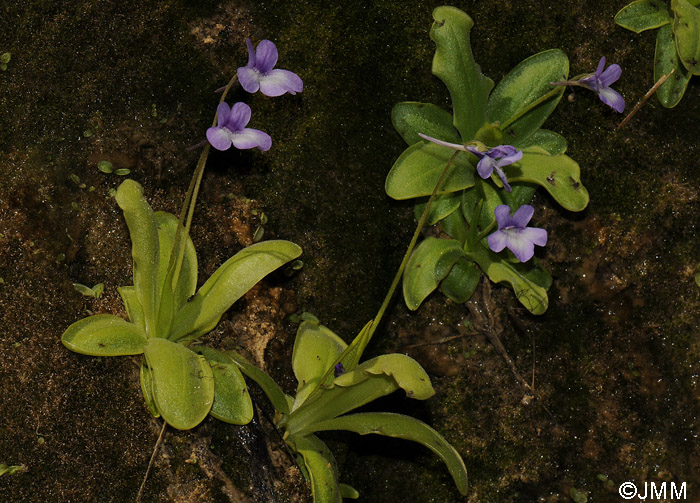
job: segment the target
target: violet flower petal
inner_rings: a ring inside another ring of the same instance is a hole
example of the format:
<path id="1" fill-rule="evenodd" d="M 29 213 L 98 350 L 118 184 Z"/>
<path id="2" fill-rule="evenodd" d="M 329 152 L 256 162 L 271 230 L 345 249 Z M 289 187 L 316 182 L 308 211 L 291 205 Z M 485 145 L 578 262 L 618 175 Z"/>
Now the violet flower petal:
<path id="1" fill-rule="evenodd" d="M 255 50 L 251 41 L 250 38 L 246 38 L 246 43 L 249 56 L 248 65 L 246 66 L 251 68 L 255 67 L 256 59 L 256 55 Z"/>
<path id="2" fill-rule="evenodd" d="M 606 57 L 602 56 L 599 62 L 594 75 L 598 79 L 603 72 L 605 67 L 606 60 Z"/>
<path id="3" fill-rule="evenodd" d="M 622 71 L 621 67 L 617 64 L 612 64 L 599 76 L 599 80 L 603 87 L 608 87 L 619 79 L 621 75 Z"/>
<path id="4" fill-rule="evenodd" d="M 278 59 L 278 52 L 274 43 L 269 40 L 262 40 L 255 50 L 255 63 L 254 67 L 261 73 L 264 74 L 273 69 Z"/>
<path id="5" fill-rule="evenodd" d="M 498 164 L 497 162 L 494 166 L 494 169 L 501 180 L 503 184 L 504 188 L 508 193 L 512 192 L 512 188 L 508 182 L 505 174 Z"/>
<path id="6" fill-rule="evenodd" d="M 267 96 L 274 97 L 282 95 L 288 92 L 293 95 L 303 90 L 303 83 L 300 77 L 291 71 L 280 69 L 274 69 L 261 76 L 259 80 L 259 85 L 261 92 Z"/>
<path id="7" fill-rule="evenodd" d="M 231 109 L 231 113 L 226 124 L 224 126 L 233 131 L 238 131 L 243 129 L 249 123 L 251 116 L 251 108 L 246 103 L 240 102 L 236 102 Z"/>
<path id="8" fill-rule="evenodd" d="M 231 140 L 230 135 L 225 128 L 217 127 L 212 127 L 207 130 L 206 135 L 207 139 L 213 148 L 222 151 L 228 150 L 231 146 Z"/>
<path id="9" fill-rule="evenodd" d="M 479 175 L 483 179 L 487 179 L 492 175 L 495 164 L 495 160 L 485 154 L 478 163 L 477 166 L 477 171 Z"/>
<path id="10" fill-rule="evenodd" d="M 527 239 L 536 245 L 541 246 L 545 246 L 547 242 L 547 232 L 545 229 L 533 227 L 528 227 L 521 230 L 519 234 L 522 238 Z"/>
<path id="11" fill-rule="evenodd" d="M 531 259 L 534 254 L 534 246 L 545 246 L 547 241 L 547 233 L 544 229 L 533 227 L 525 227 L 534 214 L 534 208 L 529 205 L 522 205 L 511 218 L 509 205 L 499 205 L 494 212 L 499 229 L 487 237 L 487 241 L 491 250 L 497 253 L 506 248 L 510 249 L 519 261 L 525 262 Z"/>
<path id="12" fill-rule="evenodd" d="M 523 156 L 523 152 L 514 148 L 516 147 L 511 147 L 513 150 L 513 152 L 505 157 L 497 161 L 497 166 L 502 167 L 513 164 L 521 160 Z"/>
<path id="13" fill-rule="evenodd" d="M 228 104 L 223 102 L 218 105 L 217 110 L 217 123 L 219 127 L 225 126 L 228 121 L 230 116 L 231 110 Z"/>
<path id="14" fill-rule="evenodd" d="M 621 113 L 625 110 L 625 103 L 624 99 L 621 94 L 611 88 L 607 87 L 602 89 L 597 93 L 601 101 L 615 110 L 616 112 Z"/>
<path id="15" fill-rule="evenodd" d="M 249 149 L 257 147 L 262 151 L 266 151 L 270 149 L 272 142 L 271 137 L 265 132 L 255 129 L 245 128 L 245 129 L 231 133 L 231 143 L 238 149 Z"/>
<path id="16" fill-rule="evenodd" d="M 623 97 L 609 86 L 620 78 L 622 71 L 621 67 L 617 64 L 613 64 L 603 71 L 606 60 L 604 55 L 600 60 L 597 68 L 595 74 L 591 75 L 580 80 L 579 84 L 595 92 L 601 101 L 612 108 L 619 113 L 623 113 L 625 106 L 625 102 Z"/>
<path id="17" fill-rule="evenodd" d="M 245 91 L 253 93 L 259 90 L 267 96 L 274 97 L 287 93 L 294 94 L 303 91 L 303 82 L 300 77 L 291 71 L 279 69 L 273 69 L 278 59 L 278 52 L 274 43 L 268 40 L 262 40 L 254 50 L 251 40 L 247 37 L 246 42 L 249 54 L 249 60 L 247 66 L 237 68 L 238 79 Z"/>
<path id="18" fill-rule="evenodd" d="M 492 157 L 506 157 L 511 156 L 519 152 L 514 146 L 508 145 L 500 145 L 493 148 L 488 151 L 487 154 Z"/>
<path id="19" fill-rule="evenodd" d="M 520 228 L 525 228 L 531 219 L 534 214 L 534 207 L 530 205 L 525 204 L 520 207 L 513 215 L 510 225 Z"/>
<path id="20" fill-rule="evenodd" d="M 245 67 L 238 67 L 237 72 L 238 80 L 245 91 L 252 94 L 258 91 L 260 87 L 260 75 L 258 71 L 253 68 L 247 66 Z"/>
<path id="21" fill-rule="evenodd" d="M 520 229 L 514 229 L 507 233 L 507 243 L 506 245 L 513 253 L 520 262 L 526 262 L 534 256 L 534 244 L 523 235 Z"/>
<path id="22" fill-rule="evenodd" d="M 512 221 L 511 217 L 510 208 L 508 205 L 500 205 L 494 209 L 494 212 L 498 227 L 499 230 L 506 227 L 512 225 L 511 221 Z"/>
<path id="23" fill-rule="evenodd" d="M 505 232 L 496 231 L 492 234 L 488 236 L 487 241 L 488 239 L 489 248 L 493 251 L 497 253 L 501 252 L 506 247 L 508 236 Z"/>

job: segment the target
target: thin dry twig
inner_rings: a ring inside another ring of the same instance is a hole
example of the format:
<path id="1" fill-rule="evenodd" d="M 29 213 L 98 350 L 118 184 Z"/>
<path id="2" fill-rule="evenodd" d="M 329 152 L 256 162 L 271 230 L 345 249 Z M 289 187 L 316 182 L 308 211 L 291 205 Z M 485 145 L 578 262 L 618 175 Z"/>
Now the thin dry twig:
<path id="1" fill-rule="evenodd" d="M 668 78 L 674 73 L 675 69 L 673 69 L 667 74 L 662 76 L 633 108 L 630 112 L 620 123 L 617 127 L 615 131 L 619 131 L 639 110 L 645 103 Z"/>
<path id="2" fill-rule="evenodd" d="M 135 501 L 138 503 L 141 501 L 142 494 L 147 480 L 151 470 L 158 450 L 163 440 L 165 431 L 167 426 L 167 422 L 163 421 L 163 426 L 159 435 L 158 439 L 156 443 L 145 474 L 142 483 L 140 487 Z"/>

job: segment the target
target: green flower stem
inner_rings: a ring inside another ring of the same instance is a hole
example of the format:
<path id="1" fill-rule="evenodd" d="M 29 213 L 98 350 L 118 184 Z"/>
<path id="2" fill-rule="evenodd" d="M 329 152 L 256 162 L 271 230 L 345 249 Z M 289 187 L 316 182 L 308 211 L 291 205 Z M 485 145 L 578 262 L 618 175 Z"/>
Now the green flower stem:
<path id="1" fill-rule="evenodd" d="M 371 338 L 383 315 L 386 310 L 391 299 L 401 279 L 404 270 L 409 258 L 412 253 L 422 229 L 424 226 L 432 204 L 449 168 L 452 164 L 459 151 L 456 151 L 449 159 L 436 184 L 418 223 L 411 241 L 397 272 L 384 300 L 377 313 L 369 330 L 368 338 Z"/>
<path id="2" fill-rule="evenodd" d="M 558 93 L 563 91 L 559 88 L 567 85 L 582 86 L 579 82 L 582 79 L 592 75 L 590 74 L 582 74 L 566 81 L 550 83 L 555 86 L 555 88 L 546 93 L 526 107 L 518 112 L 506 122 L 499 127 L 503 132 L 516 121 L 529 112 L 541 104 L 553 97 Z"/>
<path id="3" fill-rule="evenodd" d="M 492 222 L 485 230 L 481 232 L 474 243 L 478 243 L 491 233 L 496 224 L 496 222 Z"/>
<path id="4" fill-rule="evenodd" d="M 382 318 L 397 287 L 409 258 L 416 244 L 418 238 L 427 218 L 431 206 L 449 168 L 452 164 L 459 151 L 455 151 L 448 161 L 435 186 L 418 223 L 411 241 L 392 283 L 374 319 L 370 321 L 366 327 L 334 362 L 327 370 L 320 380 L 316 388 L 309 394 L 304 403 L 310 403 L 312 399 L 321 388 L 322 382 L 324 384 L 334 370 L 335 366 L 342 361 L 350 352 L 355 350 L 356 346 L 360 345 L 360 354 L 357 355 L 357 362 L 361 357 L 361 353 L 368 343 Z M 277 426 L 286 427 L 290 416 L 285 415 Z M 363 333 L 366 328 L 367 333 Z"/>
<path id="5" fill-rule="evenodd" d="M 179 216 L 179 222 L 170 259 L 169 270 L 174 267 L 172 284 L 177 284 L 181 270 L 185 249 L 182 245 L 185 236 L 189 236 L 189 232 L 193 216 L 197 198 L 207 160 L 212 146 L 207 142 L 200 156 L 194 173 L 189 185 L 185 200 Z M 218 104 L 223 103 L 229 91 L 237 80 L 237 74 L 235 74 L 225 87 Z M 216 126 L 218 119 L 218 111 L 214 117 L 212 127 Z M 181 230 L 184 224 L 184 234 Z"/>

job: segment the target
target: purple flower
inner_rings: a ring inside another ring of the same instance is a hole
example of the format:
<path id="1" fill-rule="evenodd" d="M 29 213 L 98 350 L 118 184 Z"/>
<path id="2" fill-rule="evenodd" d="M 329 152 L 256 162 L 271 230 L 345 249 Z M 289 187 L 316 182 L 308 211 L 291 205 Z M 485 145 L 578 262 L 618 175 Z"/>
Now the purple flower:
<path id="1" fill-rule="evenodd" d="M 507 181 L 505 174 L 501 168 L 519 161 L 523 155 L 522 151 L 518 150 L 514 147 L 509 145 L 501 145 L 491 149 L 486 152 L 481 152 L 477 149 L 473 147 L 466 147 L 467 150 L 478 158 L 477 171 L 482 179 L 488 179 L 495 170 L 502 182 L 507 192 L 512 192 L 512 188 Z"/>
<path id="2" fill-rule="evenodd" d="M 251 39 L 246 38 L 249 55 L 249 60 L 247 66 L 237 68 L 238 78 L 244 90 L 250 93 L 254 93 L 259 90 L 267 96 L 274 97 L 287 93 L 294 94 L 303 90 L 303 83 L 300 77 L 294 73 L 283 69 L 273 69 L 278 59 L 278 52 L 274 43 L 268 40 L 262 40 L 254 50 Z"/>
<path id="3" fill-rule="evenodd" d="M 429 136 L 422 133 L 417 133 L 420 137 L 433 143 L 455 150 L 459 150 L 471 153 L 479 159 L 477 166 L 477 171 L 482 179 L 488 179 L 495 170 L 503 183 L 506 191 L 511 192 L 512 188 L 508 183 L 505 174 L 501 168 L 519 161 L 523 155 L 522 151 L 518 150 L 514 147 L 509 145 L 501 145 L 491 149 L 486 152 L 482 152 L 474 147 L 446 142 Z"/>
<path id="4" fill-rule="evenodd" d="M 263 151 L 267 151 L 271 146 L 271 139 L 269 135 L 262 131 L 245 127 L 248 123 L 251 117 L 251 109 L 247 104 L 240 102 L 234 104 L 231 109 L 225 102 L 220 104 L 217 109 L 218 119 L 218 126 L 209 128 L 206 134 L 208 141 L 215 149 L 223 151 L 229 149 L 232 145 L 238 149 L 248 149 L 256 147 Z"/>
<path id="5" fill-rule="evenodd" d="M 547 243 L 547 233 L 544 229 L 526 226 L 532 217 L 535 209 L 529 205 L 522 205 L 511 218 L 509 205 L 499 205 L 494 211 L 498 227 L 497 231 L 488 236 L 488 243 L 491 250 L 497 253 L 508 247 L 521 262 L 526 262 L 534 256 L 534 245 L 543 246 Z"/>
<path id="6" fill-rule="evenodd" d="M 334 377 L 338 377 L 341 375 L 346 373 L 346 371 L 342 363 L 339 363 L 335 365 L 334 370 Z"/>
<path id="7" fill-rule="evenodd" d="M 625 102 L 623 97 L 609 86 L 617 81 L 622 73 L 621 67 L 617 64 L 613 64 L 604 70 L 606 59 L 604 55 L 600 60 L 597 68 L 594 74 L 580 80 L 581 85 L 593 91 L 598 95 L 602 102 L 609 106 L 619 113 L 623 113 L 625 106 Z"/>

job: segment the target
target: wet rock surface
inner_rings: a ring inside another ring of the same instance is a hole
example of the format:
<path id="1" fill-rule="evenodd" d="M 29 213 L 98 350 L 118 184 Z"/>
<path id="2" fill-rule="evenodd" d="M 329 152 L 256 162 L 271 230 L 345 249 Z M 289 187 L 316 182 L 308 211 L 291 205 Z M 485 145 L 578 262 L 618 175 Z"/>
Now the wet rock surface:
<path id="1" fill-rule="evenodd" d="M 230 101 L 246 101 L 254 109 L 251 126 L 266 130 L 274 140 L 270 152 L 224 152 L 211 155 L 192 230 L 203 279 L 250 240 L 266 214 L 264 238 L 286 238 L 302 245 L 304 266 L 293 278 L 275 274 L 236 304 L 204 342 L 222 348 L 241 346 L 290 392 L 294 383 L 289 362 L 295 327 L 286 315 L 308 310 L 348 341 L 376 312 L 413 232 L 412 207 L 384 196 L 384 176 L 405 146 L 389 122 L 393 103 L 415 99 L 449 107 L 446 89 L 429 72 L 434 47 L 428 36 L 434 2 L 401 1 L 335 2 L 104 2 L 28 0 L 0 6 L 0 51 L 13 53 L 7 70 L 0 72 L 0 238 L 0 463 L 27 466 L 21 473 L 0 476 L 0 496 L 10 502 L 131 501 L 136 495 L 161 426 L 149 415 L 140 393 L 137 357 L 96 358 L 70 353 L 59 340 L 67 325 L 90 313 L 125 314 L 115 287 L 131 283 L 130 242 L 122 216 L 110 193 L 124 178 L 97 170 L 99 160 L 109 160 L 143 185 L 152 208 L 177 213 L 199 153 L 184 150 L 202 140 L 219 98 L 215 93 L 246 60 L 244 37 L 276 41 L 282 62 L 305 79 L 303 94 L 275 99 L 234 91 Z M 568 154 L 578 162 L 592 201 L 583 214 L 564 213 L 543 194 L 535 196 L 536 223 L 549 231 L 549 244 L 536 255 L 554 277 L 548 313 L 537 318 L 527 314 L 507 288 L 481 285 L 474 306 L 454 305 L 435 293 L 413 314 L 396 298 L 366 355 L 395 351 L 410 353 L 429 371 L 438 395 L 419 404 L 394 394 L 372 408 L 411 414 L 438 429 L 462 453 L 470 475 L 470 494 L 460 499 L 442 463 L 422 447 L 391 439 L 333 434 L 325 436 L 339 461 L 342 481 L 359 489 L 363 501 L 569 502 L 584 493 L 589 501 L 617 501 L 621 482 L 686 482 L 688 501 L 700 499 L 700 345 L 697 333 L 700 291 L 694 280 L 700 246 L 697 228 L 700 157 L 696 131 L 700 108 L 700 89 L 694 78 L 678 108 L 666 110 L 653 98 L 623 130 L 613 132 L 621 117 L 584 91 L 562 102 L 545 126 L 568 138 Z M 472 49 L 484 72 L 497 82 L 510 68 L 534 52 L 559 47 L 569 55 L 572 75 L 593 71 L 601 54 L 622 66 L 624 75 L 615 86 L 631 106 L 650 86 L 655 37 L 621 30 L 611 20 L 623 3 L 498 1 L 459 3 L 474 19 Z M 252 424 L 241 428 L 209 419 L 189 433 L 168 430 L 144 493 L 144 501 L 309 501 L 308 487 L 271 425 L 272 409 L 253 384 L 257 415 Z M 101 299 L 84 298 L 71 285 L 105 283 Z M 496 335 L 513 364 L 492 343 Z"/>

